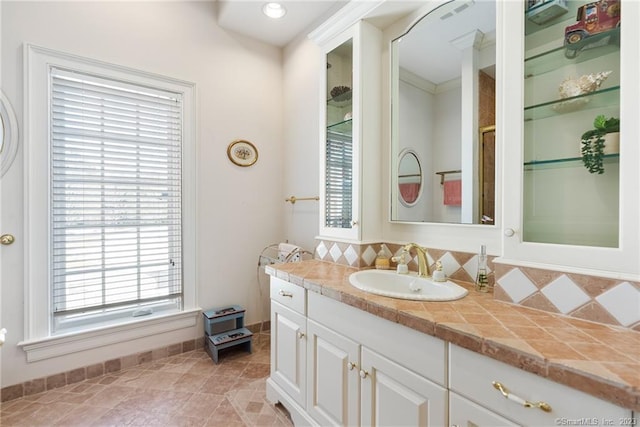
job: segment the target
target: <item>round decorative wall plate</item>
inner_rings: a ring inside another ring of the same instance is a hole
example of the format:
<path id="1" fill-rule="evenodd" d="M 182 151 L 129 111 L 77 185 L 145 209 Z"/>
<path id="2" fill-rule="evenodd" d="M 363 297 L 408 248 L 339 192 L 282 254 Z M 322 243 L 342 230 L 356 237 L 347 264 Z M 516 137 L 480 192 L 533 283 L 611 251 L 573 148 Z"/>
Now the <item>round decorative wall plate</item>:
<path id="1" fill-rule="evenodd" d="M 235 164 L 242 167 L 247 167 L 253 165 L 258 160 L 258 152 L 255 146 L 251 142 L 244 140 L 237 140 L 228 145 L 227 154 L 230 160 Z"/>

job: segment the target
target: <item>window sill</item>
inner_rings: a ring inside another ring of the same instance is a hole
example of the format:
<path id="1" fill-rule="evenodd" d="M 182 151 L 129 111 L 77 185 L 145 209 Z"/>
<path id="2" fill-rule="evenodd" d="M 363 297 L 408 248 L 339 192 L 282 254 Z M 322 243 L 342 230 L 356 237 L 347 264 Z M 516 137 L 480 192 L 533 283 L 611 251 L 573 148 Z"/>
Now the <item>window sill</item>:
<path id="1" fill-rule="evenodd" d="M 128 341 L 140 338 L 195 326 L 201 312 L 201 308 L 198 308 L 148 319 L 131 321 L 129 323 L 89 330 L 78 333 L 73 333 L 19 342 L 18 346 L 24 349 L 27 356 L 27 362 L 34 362 L 114 344 Z"/>

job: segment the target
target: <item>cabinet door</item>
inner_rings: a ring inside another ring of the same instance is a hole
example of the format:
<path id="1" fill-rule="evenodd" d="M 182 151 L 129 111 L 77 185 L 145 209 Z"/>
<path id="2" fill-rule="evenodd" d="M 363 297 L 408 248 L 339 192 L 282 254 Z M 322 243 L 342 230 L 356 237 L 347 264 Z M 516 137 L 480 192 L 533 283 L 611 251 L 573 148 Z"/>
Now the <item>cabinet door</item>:
<path id="1" fill-rule="evenodd" d="M 382 220 L 381 208 L 364 210 L 362 194 L 367 194 L 366 205 L 379 206 L 380 198 L 379 184 L 380 138 L 379 124 L 381 111 L 380 86 L 381 82 L 380 61 L 382 47 L 380 30 L 365 21 L 361 21 L 322 45 L 323 61 L 321 84 L 320 179 L 320 235 L 351 240 L 379 239 Z"/>
<path id="2" fill-rule="evenodd" d="M 306 366 L 306 318 L 272 300 L 271 321 L 271 378 L 289 395 L 299 404 L 303 407 L 305 406 L 306 378 L 305 372 Z"/>
<path id="3" fill-rule="evenodd" d="M 314 419 L 321 425 L 338 425 L 342 426 L 359 424 L 359 401 L 360 391 L 359 362 L 359 345 L 353 341 L 310 320 L 308 320 L 308 367 L 307 372 L 308 380 L 307 403 L 307 410 Z"/>
<path id="4" fill-rule="evenodd" d="M 376 353 L 363 346 L 361 357 L 362 366 L 360 371 L 362 392 L 361 403 L 361 425 L 368 426 L 446 426 L 446 420 L 447 390 L 441 387 Z"/>
<path id="5" fill-rule="evenodd" d="M 517 425 L 503 418 L 487 409 L 459 396 L 451 391 L 449 394 L 449 415 L 450 419 L 449 424 L 453 427 L 489 427 L 502 426 L 504 427 Z"/>
<path id="6" fill-rule="evenodd" d="M 640 72 L 640 62 L 637 54 L 640 42 L 640 3 L 631 1 L 623 2 L 622 13 L 618 14 L 620 1 L 586 3 L 582 1 L 554 2 L 498 2 L 497 50 L 503 82 L 498 134 L 502 135 L 504 150 L 505 231 L 504 248 L 505 261 L 536 263 L 604 271 L 619 278 L 621 273 L 638 277 L 640 266 L 637 261 L 640 248 L 639 208 L 637 187 L 640 177 L 637 166 L 640 151 L 637 144 L 640 128 L 637 116 L 640 87 L 637 76 Z M 601 115 L 606 119 L 619 119 L 619 148 L 612 151 L 605 144 L 604 171 L 592 173 L 583 162 L 591 154 L 583 155 L 583 134 L 594 129 L 596 118 Z M 539 21 L 552 10 L 560 11 L 565 3 L 569 11 L 549 20 Z M 583 26 L 579 35 L 570 36 L 572 29 Z M 620 26 L 616 24 L 620 15 L 625 22 Z M 591 25 L 594 19 L 604 25 Z"/>

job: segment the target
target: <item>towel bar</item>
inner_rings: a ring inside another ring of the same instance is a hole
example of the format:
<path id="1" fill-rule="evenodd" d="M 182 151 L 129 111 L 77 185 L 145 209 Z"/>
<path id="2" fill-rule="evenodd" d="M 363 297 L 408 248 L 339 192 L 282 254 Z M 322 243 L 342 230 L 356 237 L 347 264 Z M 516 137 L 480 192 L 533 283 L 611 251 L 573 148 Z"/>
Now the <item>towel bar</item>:
<path id="1" fill-rule="evenodd" d="M 440 184 L 443 185 L 444 183 L 444 181 L 445 175 L 450 174 L 460 173 L 463 171 L 461 170 L 451 170 L 447 171 L 435 172 L 435 174 L 440 175 Z"/>
<path id="2" fill-rule="evenodd" d="M 285 202 L 291 202 L 289 203 L 294 204 L 298 201 L 314 200 L 318 201 L 320 196 L 302 198 L 298 198 L 294 196 L 290 196 L 289 198 L 285 199 Z"/>

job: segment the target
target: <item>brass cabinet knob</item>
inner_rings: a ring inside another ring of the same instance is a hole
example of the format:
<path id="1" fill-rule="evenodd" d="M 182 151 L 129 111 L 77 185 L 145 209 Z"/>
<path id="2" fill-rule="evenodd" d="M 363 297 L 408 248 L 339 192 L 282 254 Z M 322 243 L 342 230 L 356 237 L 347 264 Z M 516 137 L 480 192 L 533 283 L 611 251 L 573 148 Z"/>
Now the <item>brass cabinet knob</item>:
<path id="1" fill-rule="evenodd" d="M 15 238 L 13 235 L 9 234 L 4 234 L 0 236 L 0 244 L 5 245 L 10 245 L 15 242 Z"/>

